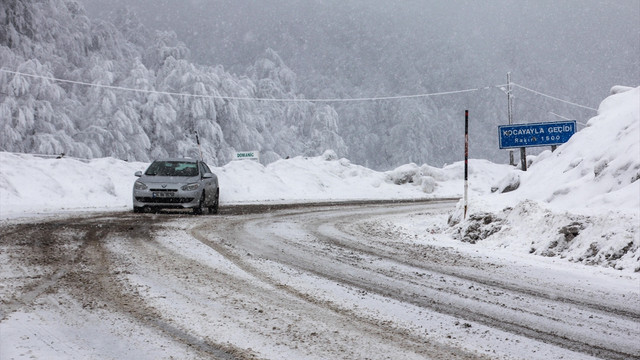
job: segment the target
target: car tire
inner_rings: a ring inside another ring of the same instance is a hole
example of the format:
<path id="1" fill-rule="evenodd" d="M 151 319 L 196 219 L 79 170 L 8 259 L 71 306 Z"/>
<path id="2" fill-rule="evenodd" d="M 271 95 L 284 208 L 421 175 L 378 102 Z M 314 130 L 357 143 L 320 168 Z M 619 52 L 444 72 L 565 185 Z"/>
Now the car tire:
<path id="1" fill-rule="evenodd" d="M 219 188 L 216 193 L 214 204 L 212 206 L 208 207 L 209 213 L 210 214 L 216 214 L 218 213 L 219 205 Z"/>
<path id="2" fill-rule="evenodd" d="M 140 207 L 134 206 L 133 208 L 133 212 L 136 213 L 144 213 L 145 209 L 144 207 Z"/>
<path id="3" fill-rule="evenodd" d="M 203 191 L 199 200 L 197 207 L 193 208 L 193 214 L 197 215 L 201 215 L 204 213 L 205 205 L 204 206 L 205 198 L 205 192 Z"/>

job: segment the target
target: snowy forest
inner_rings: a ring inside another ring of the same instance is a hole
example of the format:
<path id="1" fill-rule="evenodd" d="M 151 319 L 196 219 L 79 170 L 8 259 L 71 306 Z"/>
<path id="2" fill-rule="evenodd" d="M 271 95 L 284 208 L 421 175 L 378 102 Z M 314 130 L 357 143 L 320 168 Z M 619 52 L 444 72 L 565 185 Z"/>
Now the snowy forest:
<path id="1" fill-rule="evenodd" d="M 639 6 L 636 1 L 617 2 L 624 4 L 599 9 L 597 3 L 568 1 L 560 12 L 580 23 L 569 26 L 556 18 L 546 19 L 553 25 L 541 39 L 524 27 L 513 29 L 515 19 L 498 25 L 500 36 L 487 36 L 473 18 L 483 12 L 475 2 L 466 2 L 462 30 L 451 25 L 457 8 L 441 9 L 443 2 L 411 1 L 404 8 L 382 1 L 264 1 L 258 6 L 248 1 L 133 1 L 3 0 L 0 4 L 0 69 L 0 122 L 0 151 L 66 155 L 87 158 L 112 156 L 120 159 L 144 161 L 166 156 L 199 156 L 194 133 L 199 133 L 204 159 L 215 167 L 229 162 L 236 151 L 259 150 L 264 163 L 291 156 L 316 156 L 329 149 L 357 163 L 379 170 L 411 162 L 440 165 L 462 159 L 464 109 L 471 112 L 471 156 L 505 162 L 506 156 L 497 147 L 497 126 L 507 122 L 507 97 L 503 88 L 507 71 L 514 71 L 515 81 L 595 108 L 613 84 L 636 86 L 640 75 L 640 48 L 637 23 Z M 585 122 L 596 113 L 521 91 L 515 93 L 516 123 L 559 120 L 558 116 Z M 360 98 L 429 93 L 482 87 L 488 88 L 452 96 L 429 96 L 396 100 L 354 101 L 311 101 L 315 99 Z M 524 23 L 534 23 L 544 5 L 540 5 Z M 428 17 L 443 11 L 451 16 Z M 188 17 L 200 13 L 199 22 Z"/>
<path id="2" fill-rule="evenodd" d="M 130 11 L 122 10 L 114 22 L 92 21 L 77 2 L 60 0 L 10 0 L 0 3 L 0 59 L 3 69 L 41 76 L 36 78 L 5 72 L 0 72 L 0 149 L 6 151 L 67 155 L 88 158 L 111 156 L 126 160 L 148 161 L 153 158 L 168 156 L 199 156 L 194 134 L 196 130 L 202 142 L 203 157 L 214 166 L 231 161 L 235 150 L 260 150 L 262 159 L 267 162 L 289 155 L 316 155 L 328 148 L 346 154 L 346 146 L 337 132 L 337 114 L 333 108 L 303 101 L 285 103 L 235 100 L 224 97 L 249 98 L 296 98 L 295 75 L 274 51 L 269 50 L 241 77 L 230 74 L 221 67 L 201 66 L 189 61 L 189 49 L 171 32 L 146 30 Z M 155 92 L 137 92 L 120 90 L 114 87 L 131 88 Z M 92 87 L 77 83 L 99 84 L 111 87 Z M 205 96 L 177 96 L 166 93 L 181 93 Z M 47 78 L 65 79 L 78 83 L 52 81 Z"/>

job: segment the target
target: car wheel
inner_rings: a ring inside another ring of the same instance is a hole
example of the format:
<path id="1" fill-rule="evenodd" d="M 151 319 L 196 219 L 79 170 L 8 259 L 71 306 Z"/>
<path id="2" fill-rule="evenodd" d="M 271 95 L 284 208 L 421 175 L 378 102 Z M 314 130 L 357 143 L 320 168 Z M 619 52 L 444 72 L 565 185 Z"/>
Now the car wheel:
<path id="1" fill-rule="evenodd" d="M 134 206 L 133 208 L 133 212 L 136 213 L 142 213 L 146 210 L 145 209 L 144 207 L 140 207 Z"/>
<path id="2" fill-rule="evenodd" d="M 218 213 L 219 203 L 219 188 L 216 193 L 214 204 L 208 208 L 210 214 L 216 214 Z"/>
<path id="3" fill-rule="evenodd" d="M 199 200 L 197 207 L 193 208 L 193 213 L 196 215 L 202 215 L 204 211 L 205 205 L 204 207 L 205 195 L 204 191 L 203 191 Z"/>

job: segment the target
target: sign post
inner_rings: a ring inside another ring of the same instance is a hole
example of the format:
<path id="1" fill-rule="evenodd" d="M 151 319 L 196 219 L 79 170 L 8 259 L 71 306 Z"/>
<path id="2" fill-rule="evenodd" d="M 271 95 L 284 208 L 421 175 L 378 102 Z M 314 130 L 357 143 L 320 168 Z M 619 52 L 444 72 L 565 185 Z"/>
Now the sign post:
<path id="1" fill-rule="evenodd" d="M 520 148 L 521 163 L 521 167 L 522 171 L 527 171 L 526 151 L 526 150 L 525 146 Z"/>

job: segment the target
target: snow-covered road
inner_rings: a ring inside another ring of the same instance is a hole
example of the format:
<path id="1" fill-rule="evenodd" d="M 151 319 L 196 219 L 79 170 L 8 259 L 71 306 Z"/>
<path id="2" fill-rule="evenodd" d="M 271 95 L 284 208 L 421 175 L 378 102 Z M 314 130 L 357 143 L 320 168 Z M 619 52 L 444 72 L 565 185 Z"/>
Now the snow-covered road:
<path id="1" fill-rule="evenodd" d="M 276 210 L 250 206 L 225 209 L 219 216 L 113 213 L 19 221 L 1 226 L 0 261 L 3 278 L 0 296 L 0 358 L 90 358 L 353 359 L 557 358 L 572 359 L 598 358 L 617 359 L 640 357 L 640 316 L 637 275 L 534 256 L 487 250 L 451 240 L 440 227 L 456 203 L 449 201 L 417 203 L 316 206 L 297 205 Z M 422 222 L 423 227 L 402 227 L 409 221 Z"/>

